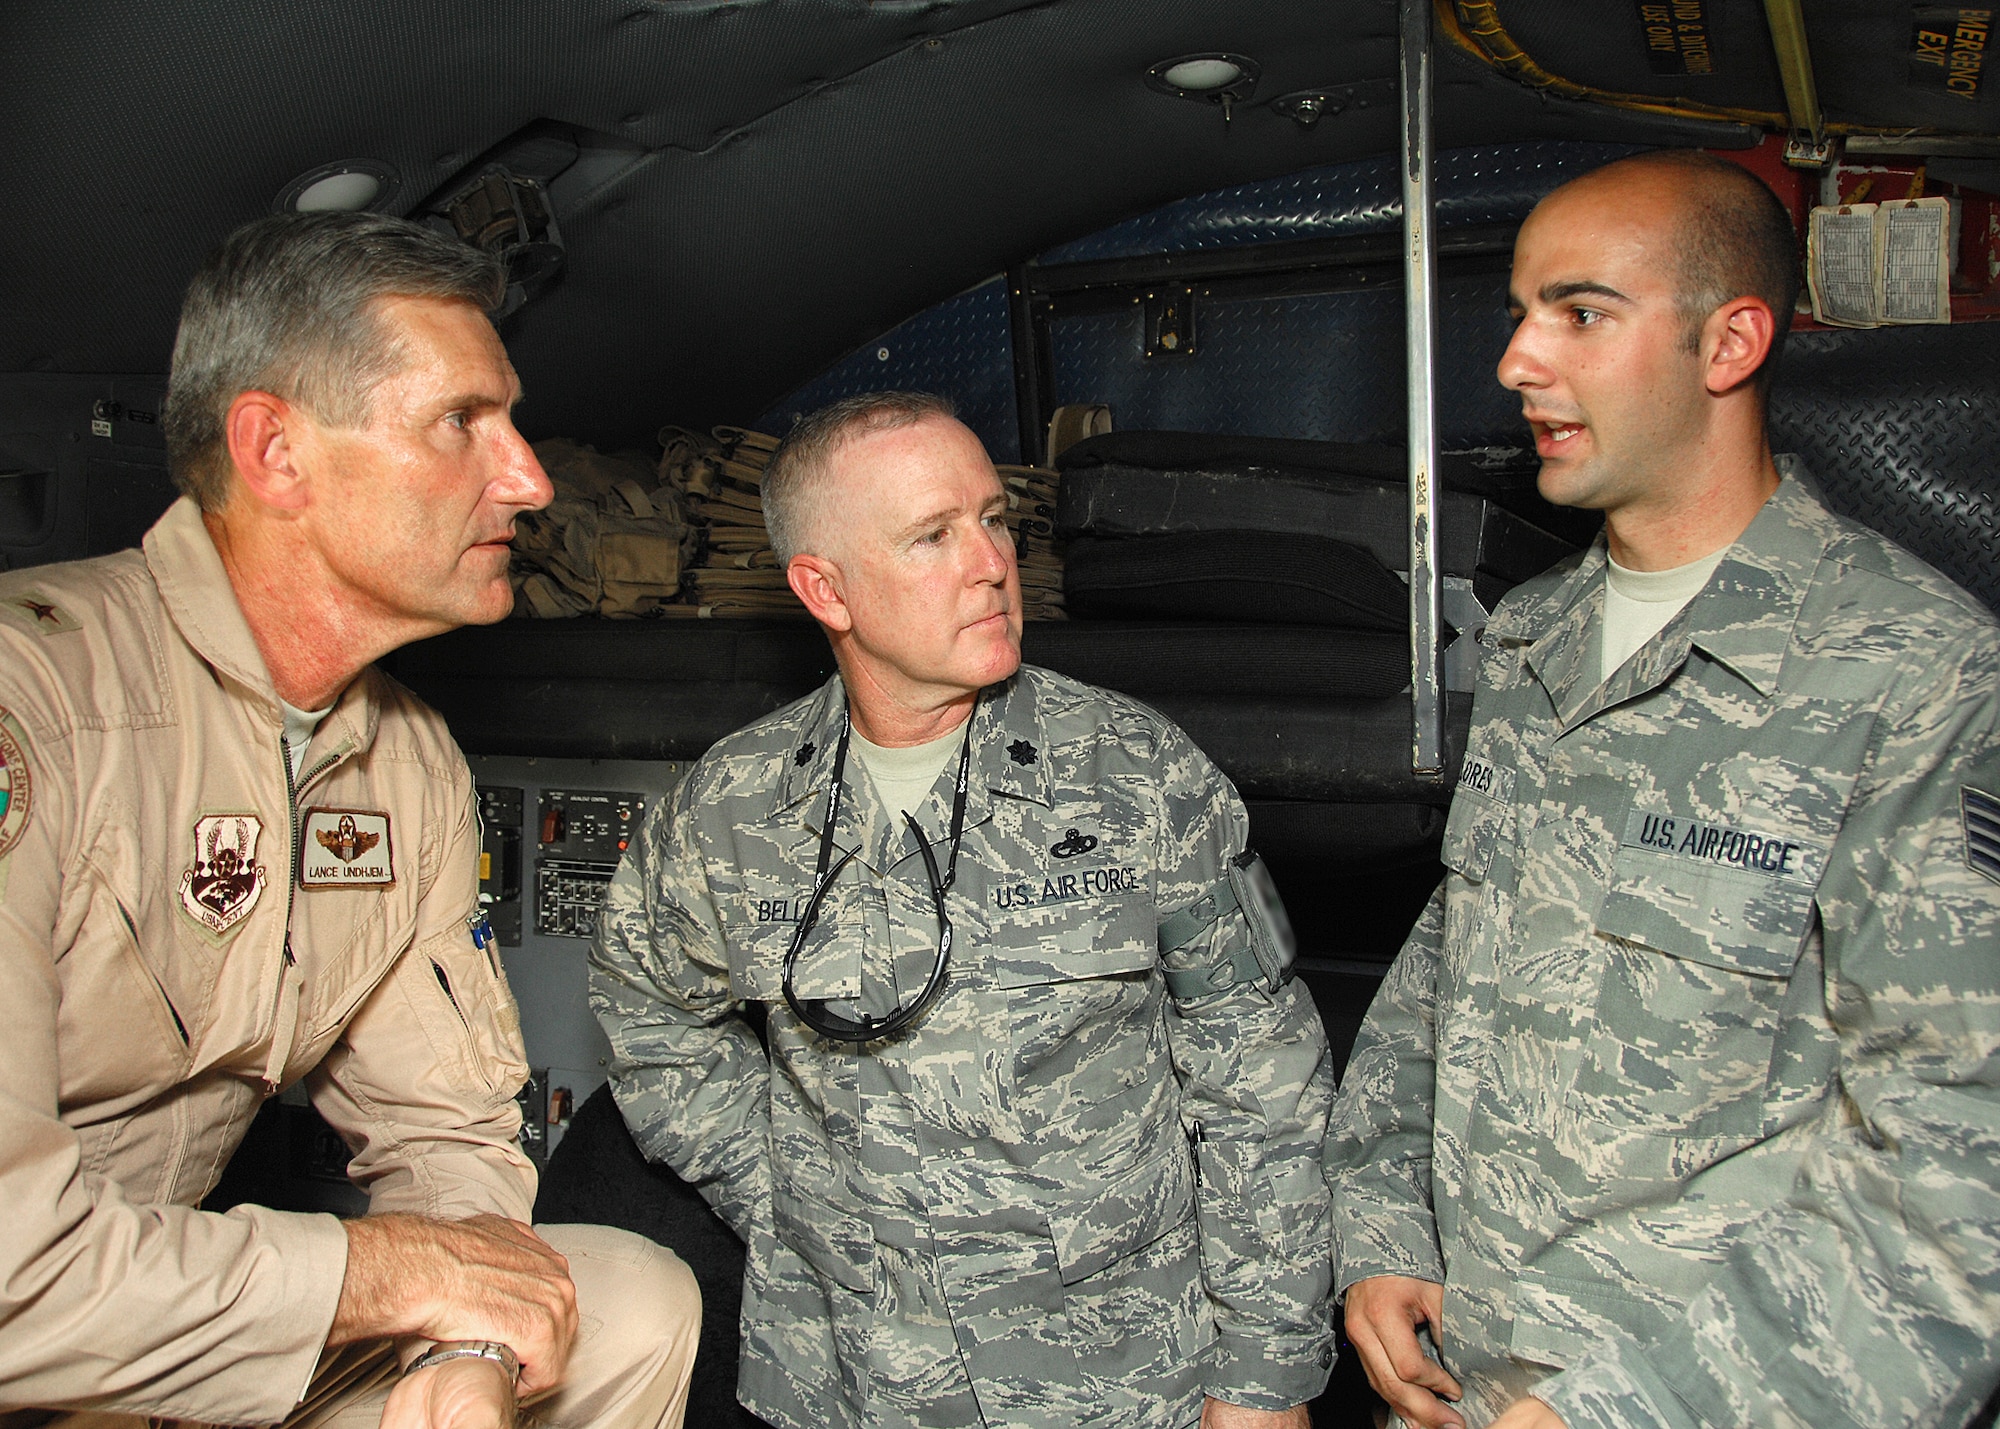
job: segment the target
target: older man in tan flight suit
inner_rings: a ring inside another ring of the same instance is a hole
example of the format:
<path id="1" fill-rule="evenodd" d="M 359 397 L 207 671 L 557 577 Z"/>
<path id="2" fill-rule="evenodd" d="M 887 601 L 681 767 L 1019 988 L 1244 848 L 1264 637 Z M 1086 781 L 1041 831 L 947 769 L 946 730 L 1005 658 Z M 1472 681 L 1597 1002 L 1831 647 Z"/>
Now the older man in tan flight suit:
<path id="1" fill-rule="evenodd" d="M 487 316 L 505 281 L 489 257 L 398 219 L 328 213 L 265 219 L 234 234 L 192 284 L 176 346 L 166 427 L 176 479 L 186 494 L 132 552 L 0 577 L 0 1205 L 0 1419 L 10 1429 L 51 1422 L 329 1423 L 479 1429 L 511 1422 L 517 1389 L 545 1423 L 643 1428 L 682 1421 L 700 1302 L 688 1269 L 649 1241 L 598 1226 L 529 1227 L 536 1173 L 515 1144 L 524 1058 L 514 1005 L 475 898 L 477 830 L 469 771 L 440 719 L 369 664 L 406 641 L 508 613 L 508 542 L 516 515 L 547 504 L 551 488 L 509 417 L 521 389 Z M 261 1101 L 300 1079 L 355 1154 L 349 1173 L 371 1196 L 366 1218 L 199 1209 Z"/>

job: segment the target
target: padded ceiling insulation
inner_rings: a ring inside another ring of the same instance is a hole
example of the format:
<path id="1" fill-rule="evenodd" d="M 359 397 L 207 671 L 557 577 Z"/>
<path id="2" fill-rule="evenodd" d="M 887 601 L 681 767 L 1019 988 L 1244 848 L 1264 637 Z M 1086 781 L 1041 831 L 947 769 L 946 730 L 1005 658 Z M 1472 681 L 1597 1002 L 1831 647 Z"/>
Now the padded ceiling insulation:
<path id="1" fill-rule="evenodd" d="M 0 19 L 0 177 L 11 200 L 7 281 L 0 291 L 0 371 L 163 372 L 183 282 L 205 251 L 307 169 L 356 157 L 388 162 L 403 177 L 395 208 L 413 207 L 526 126 L 549 119 L 579 128 L 594 155 L 553 189 L 570 265 L 558 287 L 510 321 L 507 337 L 530 394 L 522 425 L 603 442 L 642 442 L 660 422 L 742 421 L 876 332 L 1028 255 L 1187 194 L 1392 149 L 1393 105 L 1353 106 L 1307 130 L 1265 106 L 1289 91 L 1387 79 L 1395 73 L 1395 6 L 1386 0 L 1328 6 L 1321 0 L 957 0 L 734 0 L 363 0 L 261 7 L 213 3 L 130 6 L 107 0 L 9 0 Z M 1540 137 L 1646 142 L 1742 142 L 1745 130 L 1666 123 L 1538 97 L 1451 49 L 1439 50 L 1438 130 L 1441 147 Z M 1257 91 L 1226 126 L 1219 109 L 1150 92 L 1142 71 L 1162 57 L 1203 50 L 1240 51 L 1263 64 Z"/>

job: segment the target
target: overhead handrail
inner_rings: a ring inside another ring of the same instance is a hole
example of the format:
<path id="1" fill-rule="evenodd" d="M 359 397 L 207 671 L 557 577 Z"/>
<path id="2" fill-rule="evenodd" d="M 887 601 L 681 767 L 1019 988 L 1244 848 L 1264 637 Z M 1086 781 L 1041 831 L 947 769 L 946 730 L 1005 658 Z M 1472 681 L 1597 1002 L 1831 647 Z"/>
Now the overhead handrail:
<path id="1" fill-rule="evenodd" d="M 1949 133 L 1933 129 L 1827 120 L 1818 108 L 1816 93 L 1809 110 L 1800 108 L 1792 96 L 1790 79 L 1786 79 L 1787 101 L 1794 113 L 1707 104 L 1677 96 L 1671 98 L 1600 89 L 1548 71 L 1521 47 L 1498 17 L 1499 0 L 1433 0 L 1439 36 L 1496 72 L 1552 97 L 1674 118 L 1745 124 L 1776 132 L 1790 132 L 1796 118 L 1815 115 L 1821 140 L 1866 135 L 1920 141 L 1963 141 L 1976 147 L 1990 142 L 1991 135 Z M 1770 15 L 1778 7 L 1798 14 L 1797 0 L 1767 0 L 1767 17 L 1776 43 L 1782 21 Z M 1802 22 L 1795 27 L 1800 55 L 1805 56 Z M 1890 152 L 1870 144 L 1869 152 Z M 1810 83 L 1810 63 L 1807 57 L 1807 78 Z"/>
<path id="2" fill-rule="evenodd" d="M 1401 178 L 1404 246 L 1409 516 L 1409 587 L 1412 670 L 1412 770 L 1421 777 L 1440 774 L 1444 764 L 1435 491 L 1438 449 L 1433 358 L 1436 302 L 1436 267 L 1432 178 L 1431 86 L 1431 0 L 1400 0 Z"/>

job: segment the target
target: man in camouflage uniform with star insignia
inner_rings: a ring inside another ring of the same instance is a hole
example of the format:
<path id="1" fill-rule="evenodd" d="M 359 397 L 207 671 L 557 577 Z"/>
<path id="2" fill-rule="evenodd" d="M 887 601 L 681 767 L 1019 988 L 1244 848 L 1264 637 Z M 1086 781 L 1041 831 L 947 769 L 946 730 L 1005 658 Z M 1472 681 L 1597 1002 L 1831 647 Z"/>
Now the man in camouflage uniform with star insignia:
<path id="1" fill-rule="evenodd" d="M 591 992 L 613 1046 L 616 1098 L 642 1149 L 698 1186 L 747 1244 L 740 1399 L 779 1426 L 1302 1426 L 1331 1364 L 1329 1241 L 1319 1155 L 1333 1086 L 1326 1037 L 1311 999 L 1288 975 L 1281 918 L 1246 847 L 1247 815 L 1227 780 L 1178 730 L 1141 704 L 1019 663 L 1020 597 L 1002 485 L 978 440 L 937 399 L 886 393 L 837 404 L 796 427 L 765 476 L 766 516 L 793 589 L 828 632 L 841 673 L 818 692 L 718 744 L 652 814 L 611 887 Z"/>
<path id="2" fill-rule="evenodd" d="M 1489 621 L 1469 743 L 1444 841 L 1446 876 L 1383 985 L 1357 1043 L 1329 1135 L 1328 1162 L 1348 1331 L 1373 1382 L 1406 1422 L 1432 1426 L 1887 1426 L 1963 1424 L 1993 1390 L 2000 1361 L 2000 657 L 1993 616 L 1884 537 L 1828 512 L 1797 459 L 1769 454 L 1764 387 L 1797 293 L 1791 222 L 1759 180 L 1719 159 L 1669 151 L 1619 162 L 1560 189 L 1537 208 L 1516 243 L 1511 302 L 1519 323 L 1499 370 L 1536 431 L 1544 496 L 1606 513 L 1606 539 L 1508 597 Z"/>

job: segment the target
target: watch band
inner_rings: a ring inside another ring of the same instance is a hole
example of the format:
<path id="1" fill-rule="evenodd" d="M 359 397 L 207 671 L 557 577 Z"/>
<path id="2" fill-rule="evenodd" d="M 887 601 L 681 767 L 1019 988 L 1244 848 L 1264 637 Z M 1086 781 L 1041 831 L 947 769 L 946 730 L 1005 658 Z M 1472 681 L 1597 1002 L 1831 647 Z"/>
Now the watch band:
<path id="1" fill-rule="evenodd" d="M 511 1382 L 518 1383 L 521 1367 L 517 1355 L 506 1343 L 492 1340 L 439 1341 L 405 1368 L 405 1375 L 454 1359 L 469 1358 L 483 1358 L 500 1365 L 507 1373 Z"/>

